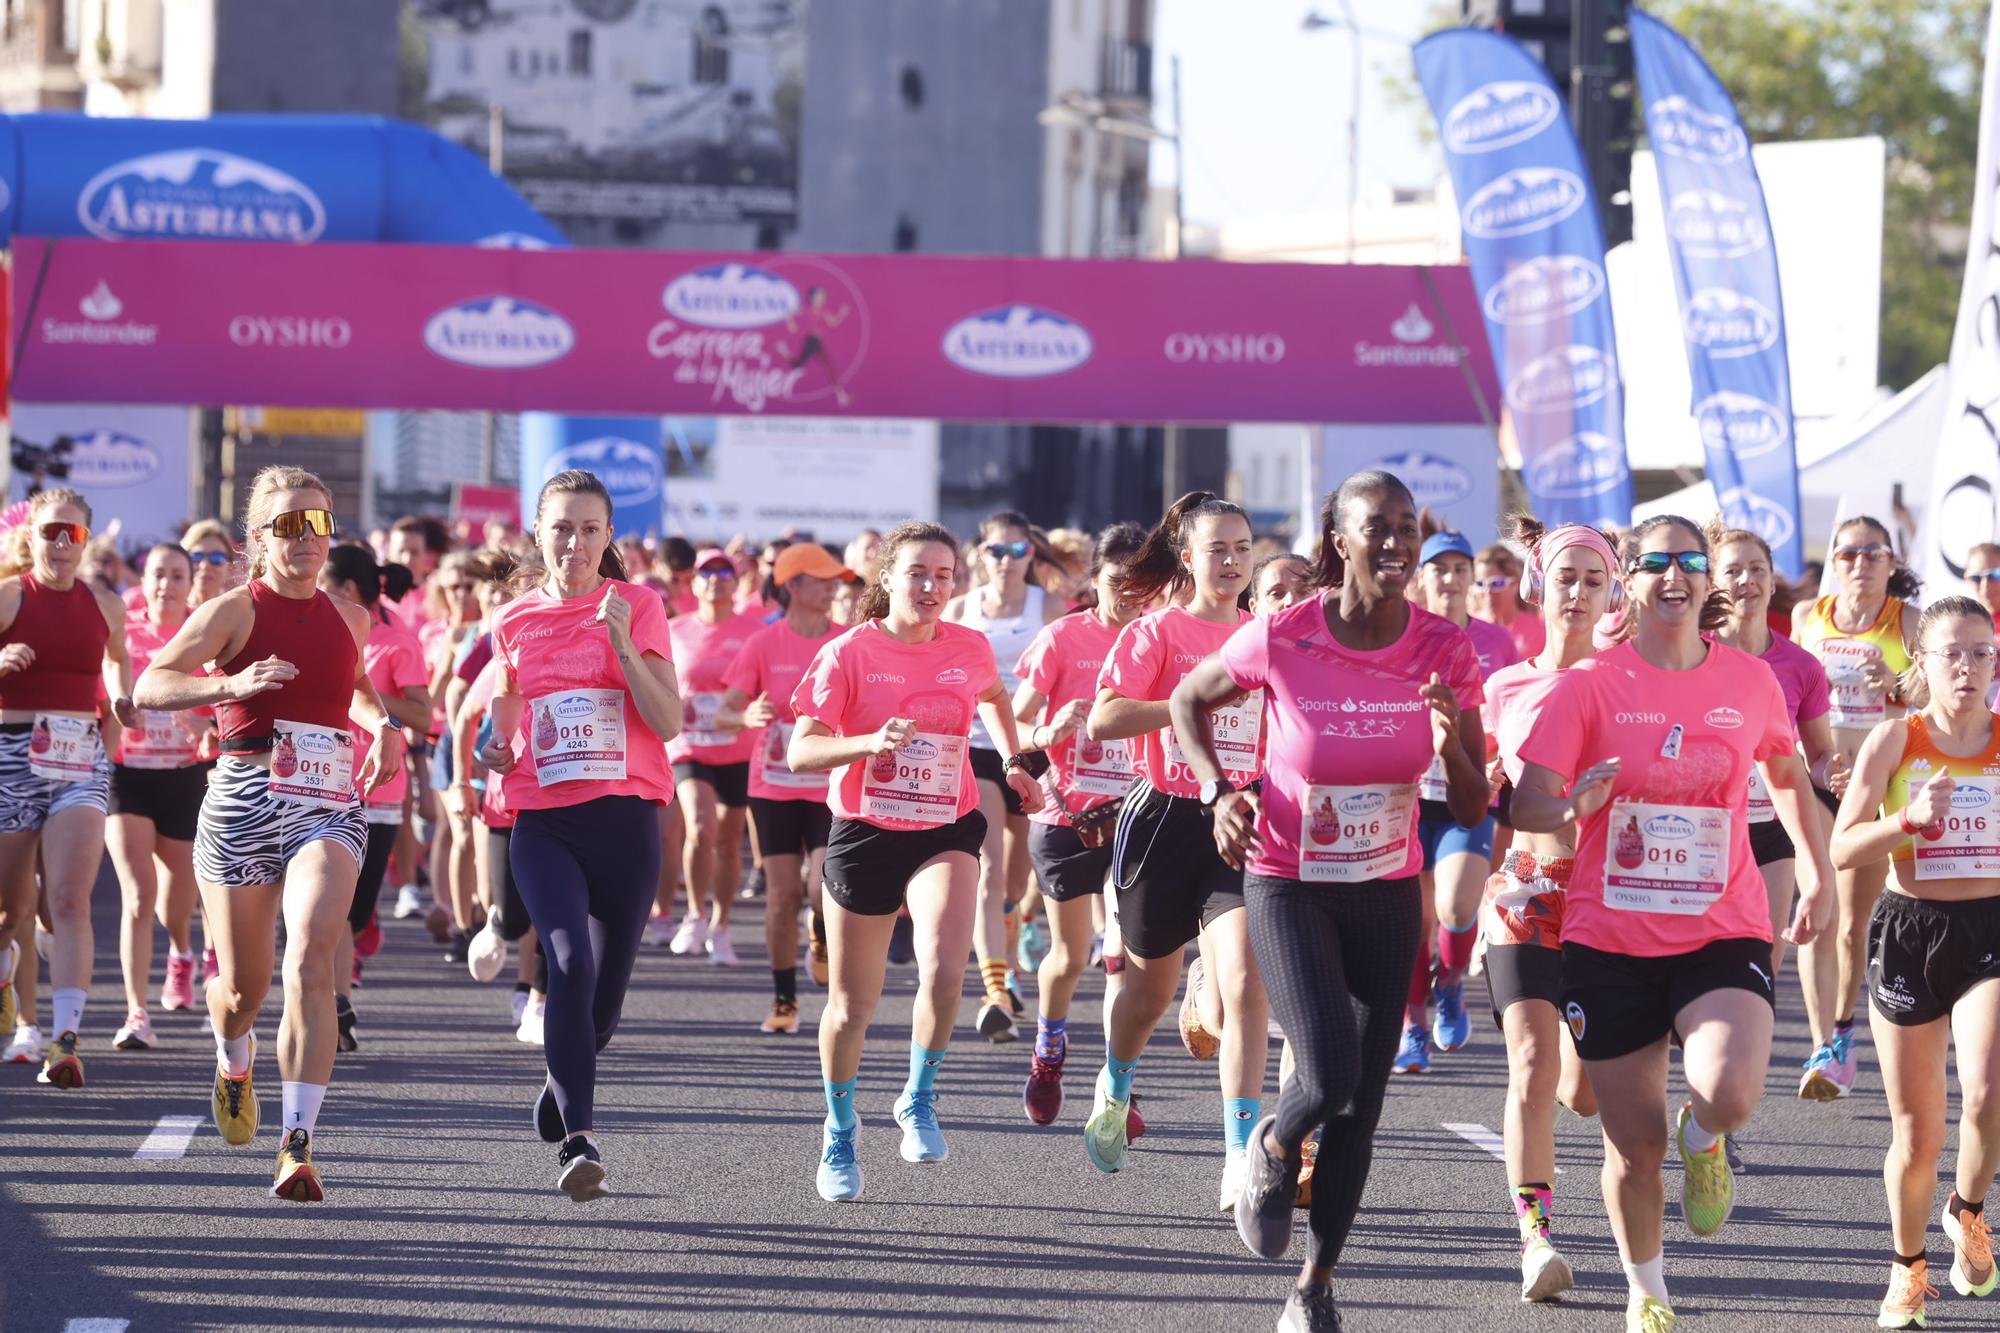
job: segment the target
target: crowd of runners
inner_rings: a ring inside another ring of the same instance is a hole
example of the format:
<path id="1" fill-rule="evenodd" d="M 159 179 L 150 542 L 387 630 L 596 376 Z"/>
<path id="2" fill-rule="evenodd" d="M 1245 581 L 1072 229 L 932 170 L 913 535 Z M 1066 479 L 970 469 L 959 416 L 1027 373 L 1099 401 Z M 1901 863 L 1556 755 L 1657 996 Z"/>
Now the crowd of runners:
<path id="1" fill-rule="evenodd" d="M 494 1020 L 546 1053 L 546 1082 L 522 1093 L 566 1195 L 582 1203 L 608 1194 L 610 1153 L 593 1126 L 597 1057 L 614 1035 L 636 959 L 650 946 L 740 967 L 730 914 L 739 896 L 763 897 L 772 1006 L 750 1042 L 799 1033 L 809 973 L 827 1117 L 796 1159 L 829 1204 L 862 1197 L 861 1102 L 886 1110 L 907 1164 L 947 1158 L 937 1087 L 961 1017 L 981 1040 L 1021 1044 L 1022 1114 L 1036 1126 L 1068 1125 L 1096 1171 L 1142 1170 L 1141 1060 L 1171 1008 L 1188 1055 L 1216 1065 L 1218 1207 L 1257 1256 L 1284 1257 L 1304 1210 L 1310 1238 L 1279 1327 L 1338 1329 L 1336 1266 L 1362 1197 L 1387 1084 L 1467 1046 L 1481 988 L 1507 1054 L 1501 1226 L 1518 1227 L 1522 1300 L 1551 1301 L 1575 1282 L 1555 1224 L 1555 1128 L 1560 1106 L 1602 1126 L 1602 1193 L 1628 1284 L 1627 1329 L 1673 1328 L 1663 1255 L 1669 1153 L 1680 1158 L 1679 1221 L 1699 1237 L 1727 1223 L 1771 1058 L 1777 987 L 1799 985 L 1811 1028 L 1796 1095 L 1824 1103 L 1856 1095 L 1861 992 L 1894 1138 L 1885 1165 L 1892 1260 L 1879 1325 L 1921 1328 L 1934 1298 L 1927 1239 L 1954 1072 L 1962 1090 L 1955 1172 L 1939 1216 L 1956 1293 L 1987 1297 L 1998 1280 L 1982 1203 L 1999 1159 L 2000 928 L 2000 740 L 1993 714 L 2000 546 L 1970 552 L 1968 588 L 1919 590 L 1882 523 L 1853 517 L 1834 534 L 1824 592 L 1785 583 L 1759 535 L 1669 516 L 1617 533 L 1516 517 L 1506 542 L 1481 549 L 1419 509 L 1395 475 L 1357 472 L 1323 501 L 1309 559 L 1259 540 L 1244 510 L 1207 492 L 1185 495 L 1154 525 L 1046 533 L 1016 512 L 990 514 L 969 540 L 923 520 L 828 547 L 806 536 L 724 549 L 618 535 L 599 479 L 565 471 L 542 486 L 530 530 L 459 534 L 421 517 L 354 540 L 311 473 L 275 467 L 258 474 L 236 530 L 211 521 L 124 560 L 94 533 L 88 496 L 46 489 L 8 512 L 0 545 L 0 1057 L 53 1090 L 83 1089 L 86 1063 L 161 1043 L 154 1012 L 192 1011 L 216 1046 L 212 1119 L 231 1146 L 259 1136 L 258 1036 L 275 1037 L 279 1091 L 273 1195 L 302 1203 L 324 1198 L 315 1137 L 338 1057 L 368 1040 L 361 981 L 389 918 L 417 922 L 479 983 L 512 969 L 512 1002 Z M 863 1045 L 892 963 L 917 968 L 907 1078 L 886 1108 L 858 1085 Z M 85 1015 L 97 952 L 89 900 L 107 850 L 119 885 L 123 1020 Z M 1077 1036 L 1087 1087 L 1065 1119 L 1069 1017 L 1087 973 L 1101 973 L 1103 1033 Z M 1675 1045 L 1688 1096 L 1667 1103 Z"/>

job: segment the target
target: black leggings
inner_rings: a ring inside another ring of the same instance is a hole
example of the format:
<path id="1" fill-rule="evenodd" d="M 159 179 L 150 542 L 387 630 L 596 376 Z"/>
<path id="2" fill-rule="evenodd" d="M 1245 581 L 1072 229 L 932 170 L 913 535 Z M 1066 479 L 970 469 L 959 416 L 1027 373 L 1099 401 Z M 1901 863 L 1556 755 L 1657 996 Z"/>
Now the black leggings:
<path id="1" fill-rule="evenodd" d="M 656 804 L 637 796 L 604 796 L 569 807 L 520 811 L 511 839 L 510 862 L 518 889 L 535 926 L 549 974 L 545 1020 L 545 1057 L 554 1094 L 568 1135 L 591 1130 L 597 1055 L 613 1036 L 657 889 L 662 851 Z"/>
<path id="2" fill-rule="evenodd" d="M 489 901 L 500 909 L 501 937 L 511 943 L 518 942 L 533 929 L 533 921 L 521 896 L 512 869 L 510 851 L 512 827 L 487 826 L 487 863 L 489 872 Z M 537 947 L 535 974 L 531 984 L 535 991 L 546 995 L 548 990 L 548 966 L 546 953 Z"/>
<path id="3" fill-rule="evenodd" d="M 400 822 L 393 824 L 371 823 L 367 824 L 367 843 L 348 917 L 350 928 L 357 935 L 365 929 L 375 910 L 393 849 L 403 826 Z"/>
<path id="4" fill-rule="evenodd" d="M 1296 1069 L 1281 1091 L 1276 1112 L 1276 1145 L 1295 1152 L 1314 1129 L 1322 1129 L 1309 1212 L 1316 1268 L 1335 1265 L 1357 1212 L 1372 1159 L 1372 1144 L 1401 1031 L 1403 1011 L 1421 928 L 1420 889 L 1415 877 L 1352 885 L 1320 885 L 1248 874 L 1243 881 L 1250 939 L 1276 1019 L 1293 1047 Z"/>

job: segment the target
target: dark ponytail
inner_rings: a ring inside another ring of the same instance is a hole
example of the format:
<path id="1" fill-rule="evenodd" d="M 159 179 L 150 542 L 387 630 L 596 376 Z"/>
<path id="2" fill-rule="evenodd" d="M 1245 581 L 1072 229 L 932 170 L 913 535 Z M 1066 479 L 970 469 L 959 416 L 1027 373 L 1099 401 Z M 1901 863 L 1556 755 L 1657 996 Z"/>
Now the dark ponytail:
<path id="1" fill-rule="evenodd" d="M 538 495 L 535 510 L 538 523 L 547 499 L 555 494 L 585 494 L 597 496 L 604 502 L 608 524 L 614 511 L 610 494 L 600 479 L 587 470 L 572 469 L 555 474 L 544 483 Z M 616 541 L 608 541 L 599 563 L 598 572 L 601 577 L 629 582 L 626 564 Z"/>
<path id="2" fill-rule="evenodd" d="M 1177 595 L 1192 586 L 1192 576 L 1180 560 L 1196 522 L 1202 517 L 1234 515 L 1249 521 L 1244 509 L 1207 491 L 1193 491 L 1176 501 L 1126 564 L 1118 589 L 1122 599 L 1144 606 L 1162 594 Z"/>
<path id="3" fill-rule="evenodd" d="M 406 566 L 394 564 L 385 566 L 378 563 L 372 551 L 358 542 L 343 542 L 333 546 L 328 552 L 325 568 L 328 578 L 336 583 L 349 581 L 359 590 L 361 606 L 372 609 L 387 590 L 391 571 L 400 576 L 405 592 L 413 576 Z M 391 599 L 400 601 L 400 595 Z"/>
<path id="4" fill-rule="evenodd" d="M 912 520 L 898 525 L 883 537 L 876 578 L 864 590 L 859 601 L 859 614 L 863 620 L 880 620 L 888 615 L 891 600 L 886 584 L 895 566 L 900 549 L 905 546 L 940 542 L 957 554 L 960 544 L 950 531 L 938 524 Z"/>

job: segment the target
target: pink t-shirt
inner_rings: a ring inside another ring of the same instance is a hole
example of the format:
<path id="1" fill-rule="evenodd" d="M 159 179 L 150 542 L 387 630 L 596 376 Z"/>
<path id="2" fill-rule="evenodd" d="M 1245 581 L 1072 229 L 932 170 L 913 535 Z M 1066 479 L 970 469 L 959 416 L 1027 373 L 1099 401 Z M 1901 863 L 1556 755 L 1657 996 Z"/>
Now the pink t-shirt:
<path id="1" fill-rule="evenodd" d="M 1564 671 L 1520 749 L 1520 759 L 1554 771 L 1568 783 L 1588 766 L 1616 755 L 1623 761 L 1609 802 L 1581 822 L 1562 937 L 1592 948 L 1641 958 L 1682 954 L 1724 938 L 1771 939 L 1768 895 L 1749 843 L 1746 808 L 1752 764 L 1790 752 L 1795 742 L 1783 692 L 1767 664 L 1735 648 L 1711 643 L 1705 661 L 1693 670 L 1673 672 L 1654 667 L 1628 642 Z M 1712 895 L 1693 884 L 1704 858 L 1726 853 L 1721 888 Z M 1615 873 L 1624 884 L 1607 903 L 1607 877 Z M 1668 867 L 1661 858 L 1691 858 Z"/>
<path id="2" fill-rule="evenodd" d="M 724 689 L 740 691 L 750 701 L 766 695 L 776 710 L 776 722 L 767 728 L 744 729 L 751 744 L 748 794 L 763 799 L 825 801 L 830 783 L 828 773 L 791 774 L 785 757 L 795 718 L 791 698 L 821 649 L 844 632 L 831 623 L 826 633 L 816 638 L 807 638 L 782 619 L 752 633 L 723 677 Z M 777 783 L 766 777 L 767 769 L 776 774 Z"/>
<path id="3" fill-rule="evenodd" d="M 1172 607 L 1140 617 L 1120 631 L 1097 682 L 1098 693 L 1108 689 L 1127 699 L 1154 702 L 1167 700 L 1182 679 L 1202 660 L 1219 650 L 1251 615 L 1243 611 L 1233 624 L 1221 624 L 1199 618 L 1181 607 Z M 1254 779 L 1263 768 L 1262 695 L 1254 695 L 1218 715 L 1215 724 L 1218 753 L 1232 782 L 1241 787 Z M 1155 788 L 1172 796 L 1198 798 L 1200 785 L 1181 756 L 1170 727 L 1127 740 L 1138 769 Z"/>
<path id="4" fill-rule="evenodd" d="M 1784 694 L 1788 714 L 1796 731 L 1799 724 L 1825 716 L 1831 711 L 1830 686 L 1825 668 L 1818 658 L 1789 639 L 1773 633 L 1768 649 L 1759 657 L 1774 673 Z"/>
<path id="5" fill-rule="evenodd" d="M 1491 675 L 1484 683 L 1485 703 L 1482 710 L 1482 721 L 1491 743 L 1496 746 L 1503 770 L 1510 782 L 1518 784 L 1523 770 L 1519 752 L 1545 703 L 1563 677 L 1564 672 L 1543 669 L 1532 660 L 1512 664 Z"/>
<path id="6" fill-rule="evenodd" d="M 159 653 L 180 629 L 179 624 L 161 630 L 152 624 L 142 603 L 139 609 L 127 619 L 125 626 L 127 648 L 130 655 L 132 678 L 136 681 Z M 186 734 L 191 743 L 196 733 L 214 716 L 211 708 L 189 710 L 193 715 L 175 725 L 187 727 Z M 129 762 L 125 744 L 131 729 L 121 731 L 119 751 L 113 762 L 124 764 Z M 102 699 L 104 691 L 100 681 L 99 694 Z"/>
<path id="7" fill-rule="evenodd" d="M 711 624 L 694 615 L 677 617 L 666 623 L 681 692 L 683 714 L 681 734 L 668 744 L 668 761 L 692 760 L 711 765 L 727 765 L 749 761 L 755 738 L 747 729 L 731 733 L 717 730 L 714 721 L 726 692 L 725 676 L 743 648 L 761 626 L 755 618 L 739 614 Z"/>
<path id="8" fill-rule="evenodd" d="M 634 703 L 604 626 L 593 622 L 603 595 L 601 588 L 587 596 L 561 600 L 539 587 L 499 609 L 493 627 L 495 650 L 524 700 L 517 751 L 523 757 L 505 777 L 505 800 L 514 811 L 570 806 L 606 796 L 638 796 L 658 803 L 673 799 L 674 788 L 663 743 L 647 724 Z M 550 724 L 536 701 L 555 694 L 588 690 L 616 692 L 622 706 L 625 778 L 561 780 L 543 786 L 537 779 L 531 728 Z M 665 612 L 656 595 L 622 581 L 605 580 L 631 607 L 630 637 L 639 652 L 672 659 Z"/>
<path id="9" fill-rule="evenodd" d="M 1514 637 L 1504 628 L 1477 618 L 1470 618 L 1465 628 L 1477 655 L 1482 678 L 1489 678 L 1500 669 L 1520 659 Z"/>
<path id="10" fill-rule="evenodd" d="M 1045 724 L 1065 705 L 1079 699 L 1094 701 L 1099 677 L 1119 632 L 1092 611 L 1068 614 L 1041 628 L 1016 665 L 1015 674 L 1047 701 L 1036 722 Z M 1130 742 L 1093 742 L 1080 729 L 1048 748 L 1049 776 L 1070 811 L 1077 814 L 1120 797 L 1108 788 L 1118 785 L 1118 774 L 1130 771 Z M 1032 821 L 1053 825 L 1067 823 L 1054 801 L 1048 801 L 1029 816 Z"/>
<path id="11" fill-rule="evenodd" d="M 363 652 L 363 668 L 381 698 L 400 696 L 411 686 L 427 689 L 430 678 L 421 647 L 409 630 L 381 612 L 378 605 Z M 366 797 L 366 805 L 381 808 L 400 806 L 408 789 L 408 765 L 406 761 L 391 780 Z M 350 726 L 354 737 L 356 762 L 365 755 L 372 738 L 368 728 L 350 716 Z M 404 743 L 404 733 L 398 732 L 388 738 L 393 743 Z"/>
<path id="12" fill-rule="evenodd" d="M 1221 650 L 1221 661 L 1239 688 L 1266 691 L 1268 740 L 1258 830 L 1260 847 L 1246 868 L 1271 878 L 1299 879 L 1305 803 L 1313 788 L 1371 788 L 1374 792 L 1320 794 L 1314 802 L 1314 841 L 1336 845 L 1322 834 L 1321 801 L 1332 807 L 1356 798 L 1375 808 L 1405 811 L 1401 854 L 1368 877 L 1387 880 L 1417 874 L 1422 868 L 1422 847 L 1416 835 L 1416 784 L 1434 756 L 1429 707 L 1418 692 L 1434 672 L 1453 691 L 1461 708 L 1476 709 L 1482 701 L 1479 661 L 1469 635 L 1445 619 L 1411 605 L 1406 629 L 1394 644 L 1374 651 L 1342 646 L 1327 626 L 1328 592 L 1239 628 Z"/>
<path id="13" fill-rule="evenodd" d="M 977 785 L 970 768 L 968 738 L 978 699 L 994 687 L 1000 676 L 989 641 L 978 630 L 938 621 L 934 638 L 921 643 L 904 643 L 872 620 L 845 631 L 819 650 L 790 701 L 796 717 L 816 720 L 838 735 L 856 737 L 872 734 L 892 717 L 913 718 L 920 734 L 958 742 L 948 747 L 925 739 L 925 754 L 949 748 L 958 756 L 959 777 L 953 822 L 978 806 Z M 864 784 L 871 773 L 879 782 L 897 777 L 897 760 L 917 750 L 914 741 L 896 756 L 880 756 L 834 769 L 828 803 L 834 815 L 897 831 L 936 826 L 923 820 L 864 813 Z"/>

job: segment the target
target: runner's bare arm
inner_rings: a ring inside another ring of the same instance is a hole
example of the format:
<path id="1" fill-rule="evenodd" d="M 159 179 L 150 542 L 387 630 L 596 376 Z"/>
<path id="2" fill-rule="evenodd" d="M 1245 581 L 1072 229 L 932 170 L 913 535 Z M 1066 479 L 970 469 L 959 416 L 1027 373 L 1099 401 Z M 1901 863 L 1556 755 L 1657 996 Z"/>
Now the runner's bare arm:
<path id="1" fill-rule="evenodd" d="M 114 594 L 93 589 L 101 612 L 105 617 L 109 631 L 104 654 L 103 681 L 115 715 L 122 725 L 130 727 L 138 723 L 138 713 L 132 702 L 133 680 L 125 629 L 125 606 Z"/>
<path id="2" fill-rule="evenodd" d="M 1601 808 L 1609 798 L 1620 763 L 1615 757 L 1590 766 L 1579 776 L 1570 795 L 1563 795 L 1567 781 L 1562 774 L 1539 764 L 1525 761 L 1521 780 L 1515 786 L 1512 808 L 1514 827 L 1524 832 L 1555 833 L 1567 829 L 1580 817 Z"/>
<path id="3" fill-rule="evenodd" d="M 1817 830 L 1815 811 L 1819 804 L 1803 762 L 1795 749 L 1759 764 L 1774 810 L 1803 862 L 1797 869 L 1799 896 L 1794 918 L 1784 933 L 1788 941 L 1802 946 L 1824 929 L 1831 897 L 1828 891 L 1834 883 L 1833 867 L 1823 844 L 1814 834 Z"/>
<path id="4" fill-rule="evenodd" d="M 253 627 L 254 614 L 247 589 L 238 587 L 196 608 L 164 649 L 156 656 L 134 685 L 134 702 L 141 710 L 176 711 L 245 698 L 278 687 L 298 674 L 295 666 L 276 657 L 264 658 L 232 676 L 206 674 L 207 663 L 231 661 L 241 650 Z"/>
<path id="5" fill-rule="evenodd" d="M 1830 850 L 1832 865 L 1843 870 L 1885 861 L 1907 837 L 1897 816 L 1883 816 L 1880 810 L 1892 776 L 1902 763 L 1905 751 L 1906 726 L 1900 718 L 1878 723 L 1863 743 L 1834 823 Z"/>
<path id="6" fill-rule="evenodd" d="M 1148 701 L 1131 699 L 1105 688 L 1099 692 L 1086 724 L 1086 733 L 1090 739 L 1097 741 L 1128 739 L 1159 731 L 1171 725 L 1172 719 L 1168 700 Z"/>
<path id="7" fill-rule="evenodd" d="M 877 731 L 853 737 L 837 735 L 825 724 L 816 719 L 800 717 L 787 751 L 787 765 L 795 773 L 826 771 L 859 761 L 874 755 L 892 752 L 915 733 L 915 723 L 910 719 L 892 718 Z"/>

